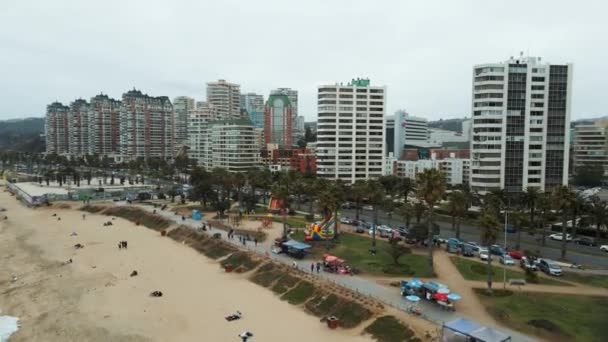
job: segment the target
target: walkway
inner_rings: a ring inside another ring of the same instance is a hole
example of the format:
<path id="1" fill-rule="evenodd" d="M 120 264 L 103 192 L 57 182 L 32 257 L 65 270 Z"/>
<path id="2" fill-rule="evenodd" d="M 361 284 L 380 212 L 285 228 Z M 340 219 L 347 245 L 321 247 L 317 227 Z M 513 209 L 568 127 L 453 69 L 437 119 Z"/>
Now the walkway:
<path id="1" fill-rule="evenodd" d="M 357 292 L 371 297 L 395 308 L 405 311 L 408 305 L 397 288 L 383 286 L 370 279 L 357 276 L 348 276 L 326 273 L 322 273 L 318 275 L 334 283 Z M 466 318 L 478 321 L 478 314 L 475 318 L 463 312 L 451 312 L 443 310 L 432 303 L 422 300 L 420 304 L 424 318 L 440 325 L 445 322 L 460 318 Z M 241 249 L 245 248 L 250 251 L 266 256 L 273 244 L 273 240 L 269 239 L 255 247 L 251 241 L 244 246 L 237 240 L 223 240 L 233 244 Z M 202 222 L 188 218 L 183 222 L 180 217 L 169 211 L 156 210 L 158 214 L 178 224 L 190 227 L 194 229 L 199 228 Z M 514 342 L 528 342 L 536 340 L 528 336 L 501 326 L 497 326 L 495 322 L 487 320 L 479 323 L 487 324 L 509 334 Z M 268 253 L 273 260 L 290 265 L 295 261 L 299 268 L 306 271 L 310 269 L 311 260 L 296 260 L 287 256 Z M 443 272 L 445 264 L 453 265 L 450 261 L 446 262 L 440 258 L 435 261 L 435 265 L 439 273 Z M 213 229 L 206 232 L 208 234 L 220 233 L 224 239 L 227 232 L 217 229 Z M 134 205 L 151 213 L 155 208 L 144 205 Z M 448 285 L 455 284 L 454 288 L 465 288 L 469 285 L 458 286 L 449 279 L 443 279 Z M 475 296 L 471 293 L 461 293 L 465 296 Z M 459 272 L 453 273 L 448 270 L 448 274 L 456 274 L 461 277 Z M 118 205 L 126 205 L 123 201 Z"/>

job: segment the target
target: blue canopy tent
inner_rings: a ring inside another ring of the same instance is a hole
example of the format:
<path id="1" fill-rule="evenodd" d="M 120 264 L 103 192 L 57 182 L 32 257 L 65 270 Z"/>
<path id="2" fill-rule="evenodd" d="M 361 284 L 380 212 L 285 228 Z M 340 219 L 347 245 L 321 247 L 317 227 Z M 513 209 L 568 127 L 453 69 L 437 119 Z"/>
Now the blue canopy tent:
<path id="1" fill-rule="evenodd" d="M 461 318 L 450 322 L 444 323 L 442 329 L 442 341 L 463 341 L 463 336 L 467 341 L 484 342 L 502 342 L 511 341 L 511 337 L 495 329 L 480 325 L 472 321 Z"/>
<path id="2" fill-rule="evenodd" d="M 293 240 L 289 240 L 282 243 L 281 248 L 283 253 L 287 254 L 299 259 L 303 258 L 306 254 L 307 250 L 313 246 L 304 243 Z"/>

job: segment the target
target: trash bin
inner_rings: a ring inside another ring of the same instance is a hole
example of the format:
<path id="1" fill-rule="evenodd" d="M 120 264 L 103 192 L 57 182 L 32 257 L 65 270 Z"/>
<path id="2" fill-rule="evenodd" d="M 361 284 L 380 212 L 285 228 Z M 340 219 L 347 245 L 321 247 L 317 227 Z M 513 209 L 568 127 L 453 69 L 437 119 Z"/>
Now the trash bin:
<path id="1" fill-rule="evenodd" d="M 331 316 L 327 318 L 327 324 L 330 329 L 336 329 L 338 326 L 338 318 L 334 316 Z"/>
<path id="2" fill-rule="evenodd" d="M 223 267 L 225 268 L 225 272 L 229 273 L 233 271 L 233 266 L 231 264 L 227 264 Z"/>

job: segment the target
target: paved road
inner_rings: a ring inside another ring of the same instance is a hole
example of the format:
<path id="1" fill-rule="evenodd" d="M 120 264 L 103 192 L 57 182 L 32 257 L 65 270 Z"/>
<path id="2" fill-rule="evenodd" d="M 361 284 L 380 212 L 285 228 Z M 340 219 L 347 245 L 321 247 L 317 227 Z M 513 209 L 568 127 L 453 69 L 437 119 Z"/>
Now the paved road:
<path id="1" fill-rule="evenodd" d="M 600 251 L 598 247 L 591 247 L 572 244 L 568 244 L 567 258 L 571 261 L 579 264 L 588 265 L 602 269 L 608 269 L 608 253 Z M 542 256 L 552 259 L 559 259 L 561 255 L 560 250 L 561 246 L 560 242 L 551 240 L 547 238 L 546 242 L 546 246 L 539 246 L 534 237 L 526 233 L 522 233 L 521 250 L 540 250 Z M 461 227 L 461 239 L 465 241 L 479 241 L 479 235 L 478 228 L 462 222 Z M 380 211 L 378 217 L 379 224 L 403 225 L 402 219 L 394 214 L 392 218 Z M 451 222 L 438 221 L 440 228 L 440 235 L 445 238 L 454 237 L 455 233 L 451 228 Z M 360 219 L 370 222 L 373 222 L 373 212 L 362 210 L 360 213 Z M 343 209 L 340 213 L 344 216 L 354 219 L 356 215 L 354 210 Z M 515 245 L 516 234 L 507 234 L 507 245 Z M 498 239 L 500 245 L 504 240 L 504 234 L 501 233 Z"/>
<path id="2" fill-rule="evenodd" d="M 321 272 L 320 276 L 342 286 L 346 287 L 363 294 L 368 295 L 374 298 L 398 309 L 406 310 L 408 304 L 400 294 L 398 289 L 382 286 L 371 280 L 356 276 L 350 276 L 338 275 Z M 421 301 L 420 305 L 423 311 L 424 317 L 429 320 L 440 325 L 444 322 L 463 317 L 463 315 L 457 312 L 448 312 L 429 302 Z M 255 247 L 250 243 L 244 247 L 236 240 L 230 240 L 226 239 L 226 232 L 220 230 L 214 229 L 206 232 L 207 234 L 211 234 L 219 232 L 226 241 L 240 248 L 246 248 L 261 255 L 267 255 L 271 248 L 272 242 L 271 240 L 260 243 Z M 157 210 L 157 213 L 168 219 L 180 224 L 188 226 L 195 229 L 201 226 L 201 221 L 196 221 L 189 219 L 182 221 L 181 218 L 168 211 L 161 211 Z M 535 339 L 512 330 L 501 327 L 497 328 L 511 335 L 514 342 L 528 342 L 535 341 Z M 276 261 L 291 265 L 295 259 L 282 255 L 275 255 L 269 253 L 271 258 Z M 298 267 L 305 271 L 310 269 L 310 260 L 296 260 Z M 137 205 L 141 208 L 150 212 L 155 208 L 149 206 Z"/>

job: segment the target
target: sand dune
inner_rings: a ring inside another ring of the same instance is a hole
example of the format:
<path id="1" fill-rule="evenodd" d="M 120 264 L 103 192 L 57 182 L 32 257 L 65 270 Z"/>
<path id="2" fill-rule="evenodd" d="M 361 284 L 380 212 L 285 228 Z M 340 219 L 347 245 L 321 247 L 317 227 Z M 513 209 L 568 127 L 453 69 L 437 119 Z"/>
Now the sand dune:
<path id="1" fill-rule="evenodd" d="M 107 216 L 87 214 L 86 221 L 77 210 L 33 209 L 25 208 L 6 192 L 0 192 L 0 206 L 6 207 L 9 220 L 0 222 L 0 307 L 3 313 L 21 318 L 21 329 L 12 336 L 10 341 L 239 341 L 238 334 L 247 329 L 255 334 L 253 341 L 371 341 L 366 337 L 360 336 L 358 331 L 331 331 L 316 318 L 289 304 L 281 301 L 270 292 L 246 280 L 244 276 L 223 273 L 216 263 L 205 258 L 198 253 L 152 231 L 118 218 L 111 227 L 103 227 L 102 223 L 108 220 Z M 228 323 L 223 317 L 236 310 L 243 311 L 244 319 Z M 121 240 L 128 240 L 129 250 L 118 250 L 117 243 Z M 152 299 L 148 294 L 154 290 L 161 290 L 165 296 Z M 77 243 L 84 244 L 85 248 L 76 250 L 72 247 Z M 75 261 L 67 266 L 61 263 L 71 258 Z M 134 270 L 138 270 L 138 277 L 128 276 Z M 61 217 L 61 222 L 51 215 L 55 212 Z M 18 278 L 16 282 L 9 281 L 14 273 Z M 78 236 L 70 236 L 70 232 L 76 232 Z"/>

